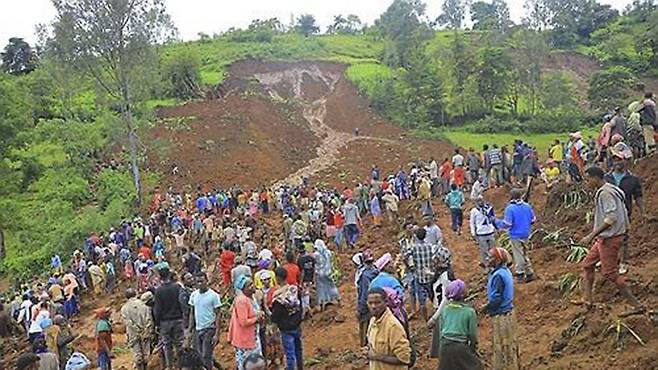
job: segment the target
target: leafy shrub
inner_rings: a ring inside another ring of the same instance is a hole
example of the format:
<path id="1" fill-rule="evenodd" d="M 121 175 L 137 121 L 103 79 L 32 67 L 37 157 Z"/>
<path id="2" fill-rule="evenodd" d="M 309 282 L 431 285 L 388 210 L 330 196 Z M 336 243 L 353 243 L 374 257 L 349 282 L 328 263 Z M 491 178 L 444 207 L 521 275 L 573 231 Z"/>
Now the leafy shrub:
<path id="1" fill-rule="evenodd" d="M 609 110 L 615 107 L 624 105 L 629 96 L 629 91 L 635 83 L 636 79 L 632 71 L 627 68 L 616 66 L 593 73 L 590 77 L 588 93 L 588 97 L 591 106 L 595 109 L 600 111 Z"/>
<path id="2" fill-rule="evenodd" d="M 163 67 L 164 78 L 168 81 L 167 95 L 171 97 L 182 99 L 188 99 L 198 97 L 202 94 L 200 89 L 201 79 L 200 67 L 201 63 L 198 55 L 189 49 L 182 49 L 182 50 L 168 57 L 165 61 Z"/>
<path id="3" fill-rule="evenodd" d="M 128 204 L 134 204 L 136 199 L 136 195 L 134 191 L 134 187 L 131 175 L 129 173 L 111 169 L 104 169 L 97 177 L 96 181 L 97 191 L 96 195 L 99 205 L 102 210 L 106 210 L 113 201 L 119 199 L 123 200 Z"/>
<path id="4" fill-rule="evenodd" d="M 80 175 L 79 172 L 71 168 L 63 169 L 49 169 L 35 182 L 30 185 L 29 191 L 37 193 L 36 198 L 46 204 L 51 199 L 60 199 L 69 202 L 76 207 L 81 206 L 84 202 L 90 198 L 90 193 L 87 180 Z"/>

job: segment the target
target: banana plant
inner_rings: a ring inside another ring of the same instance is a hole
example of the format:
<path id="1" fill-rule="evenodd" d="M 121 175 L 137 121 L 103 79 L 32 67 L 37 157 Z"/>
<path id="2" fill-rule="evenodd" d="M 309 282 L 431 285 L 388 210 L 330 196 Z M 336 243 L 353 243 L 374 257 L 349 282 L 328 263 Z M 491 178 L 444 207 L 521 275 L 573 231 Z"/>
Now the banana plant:
<path id="1" fill-rule="evenodd" d="M 571 263 L 580 263 L 585 257 L 588 253 L 589 252 L 587 248 L 581 246 L 576 244 L 572 244 L 570 247 L 570 253 L 567 258 L 567 261 Z"/>

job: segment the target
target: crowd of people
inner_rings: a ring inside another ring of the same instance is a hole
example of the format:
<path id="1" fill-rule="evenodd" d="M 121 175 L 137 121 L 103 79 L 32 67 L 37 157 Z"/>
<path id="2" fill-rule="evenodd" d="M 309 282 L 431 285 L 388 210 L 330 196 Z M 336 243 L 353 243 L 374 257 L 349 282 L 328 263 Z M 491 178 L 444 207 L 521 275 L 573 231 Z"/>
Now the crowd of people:
<path id="1" fill-rule="evenodd" d="M 429 357 L 439 358 L 439 369 L 482 369 L 478 351 L 478 314 L 488 314 L 493 324 L 492 369 L 520 369 L 519 350 L 515 335 L 514 286 L 537 279 L 530 257 L 530 238 L 536 218 L 529 198 L 535 179 L 542 179 L 549 189 L 561 181 L 582 182 L 595 189 L 594 228 L 580 243 L 593 246 L 583 263 L 583 297 L 575 303 L 591 306 L 595 266 L 600 260 L 602 273 L 633 306 L 625 315 L 641 313 L 645 309 L 624 282 L 631 211 L 635 205 L 643 213 L 641 181 L 628 170 L 633 159 L 656 150 L 648 136 L 646 111 L 653 101 L 649 94 L 645 100 L 628 108 L 632 116 L 626 121 L 618 109 L 606 121 L 594 148 L 584 144 L 581 133 L 572 133 L 566 146 L 555 140 L 545 166 L 539 163 L 537 149 L 518 139 L 509 151 L 507 146 L 485 145 L 481 154 L 470 148 L 464 156 L 459 148 L 440 164 L 433 158 L 385 175 L 375 164 L 368 179 L 342 189 L 313 187 L 306 179 L 297 186 L 243 190 L 237 187 L 180 193 L 172 189 L 155 195 L 147 218 L 125 219 L 104 233 L 91 234 L 67 261 L 53 255 L 48 280 L 20 284 L 0 308 L 0 337 L 24 335 L 33 349 L 18 358 L 17 369 L 78 370 L 94 367 L 86 354 L 72 350 L 81 336 L 75 333 L 82 298 L 96 306 L 94 332 L 97 365 L 103 370 L 112 369 L 114 328 L 119 322 L 126 327 L 127 347 L 132 353 L 135 369 L 146 370 L 150 362 L 161 361 L 164 368 L 208 369 L 230 367 L 215 360 L 213 351 L 225 335 L 235 354 L 235 369 L 300 369 L 304 368 L 302 326 L 305 319 L 342 302 L 338 287 L 345 280 L 339 255 L 350 254 L 356 272 L 353 279 L 360 345 L 371 369 L 404 369 L 427 356 L 419 352 L 409 326 L 410 320 L 422 320 L 433 329 Z M 452 270 L 452 252 L 436 222 L 436 199 L 442 199 L 451 217 L 451 230 L 459 237 L 463 232 L 466 191 L 472 203 L 467 222 L 486 282 L 486 305 L 472 308 L 466 283 Z M 403 232 L 396 248 L 376 256 L 373 247 L 359 243 L 367 217 L 375 230 L 386 224 Z M 510 200 L 499 216 L 486 198 L 488 189 L 503 186 L 511 188 Z M 116 316 L 102 302 L 120 287 L 126 299 Z M 398 204 L 409 201 L 418 205 L 414 214 L 403 218 Z M 497 244 L 497 233 L 507 233 L 510 241 L 509 251 Z M 638 145 L 637 125 L 632 120 L 640 123 L 644 145 Z"/>

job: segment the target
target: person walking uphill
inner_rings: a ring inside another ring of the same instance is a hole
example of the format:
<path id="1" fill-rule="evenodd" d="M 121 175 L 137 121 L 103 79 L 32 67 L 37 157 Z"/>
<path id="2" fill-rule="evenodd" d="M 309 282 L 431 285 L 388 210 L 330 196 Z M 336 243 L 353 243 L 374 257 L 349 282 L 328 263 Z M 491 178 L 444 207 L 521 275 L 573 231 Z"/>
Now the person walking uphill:
<path id="1" fill-rule="evenodd" d="M 387 295 L 383 288 L 371 288 L 368 294 L 367 301 L 368 307 L 372 315 L 367 332 L 367 352 L 366 357 L 369 362 L 369 370 L 407 370 L 411 363 L 411 347 L 404 328 L 400 322 L 386 305 Z"/>
<path id="2" fill-rule="evenodd" d="M 367 345 L 367 330 L 371 315 L 368 309 L 367 302 L 368 291 L 371 283 L 379 274 L 379 270 L 374 265 L 374 258 L 371 251 L 367 250 L 362 253 L 362 258 L 364 266 L 360 273 L 356 282 L 357 288 L 357 319 L 359 322 L 359 334 L 361 347 Z"/>
<path id="3" fill-rule="evenodd" d="M 507 266 L 511 261 L 508 252 L 502 248 L 492 248 L 489 252 L 491 258 L 489 266 L 492 270 L 489 276 L 487 284 L 487 291 L 488 303 L 480 310 L 492 317 L 493 328 L 492 332 L 493 352 L 491 370 L 520 370 L 519 351 L 515 331 L 515 316 L 513 311 L 514 289 L 514 280 L 511 272 Z"/>
<path id="4" fill-rule="evenodd" d="M 452 223 L 452 230 L 461 236 L 461 232 L 463 224 L 463 209 L 465 201 L 464 195 L 463 193 L 456 184 L 451 184 L 451 191 L 445 196 L 445 201 L 450 210 Z"/>
<path id="5" fill-rule="evenodd" d="M 273 323 L 277 325 L 281 333 L 282 342 L 286 358 L 286 370 L 303 370 L 304 366 L 302 343 L 301 321 L 302 321 L 302 310 L 299 291 L 296 286 L 287 284 L 287 271 L 280 266 L 275 272 L 277 281 L 280 287 L 274 292 L 271 311 L 271 319 Z"/>
<path id="6" fill-rule="evenodd" d="M 176 368 L 174 351 L 178 356 L 182 347 L 184 338 L 183 325 L 183 311 L 179 302 L 179 298 L 181 286 L 171 280 L 171 272 L 167 269 L 162 269 L 158 271 L 163 284 L 155 291 L 153 312 L 155 324 L 159 329 L 160 337 L 164 347 L 166 368 L 171 369 Z"/>
<path id="7" fill-rule="evenodd" d="M 153 320 L 151 310 L 142 300 L 137 297 L 137 293 L 133 288 L 128 288 L 125 293 L 128 300 L 121 309 L 121 316 L 126 329 L 127 340 L 127 344 L 133 354 L 135 368 L 138 370 L 146 370 L 147 366 L 148 358 L 150 354 L 150 344 L 154 330 Z"/>
<path id="8" fill-rule="evenodd" d="M 219 342 L 219 338 L 221 319 L 221 300 L 219 295 L 213 290 L 208 287 L 208 278 L 204 273 L 200 273 L 197 277 L 197 283 L 198 289 L 191 294 L 188 302 L 192 309 L 190 313 L 190 327 L 194 327 L 194 346 L 201 354 L 206 369 L 213 369 L 213 351 L 215 347 Z"/>
<path id="9" fill-rule="evenodd" d="M 257 309 L 258 306 L 253 298 L 254 290 L 253 284 L 250 278 L 242 275 L 236 283 L 236 288 L 240 289 L 243 293 L 237 295 L 233 304 L 228 333 L 228 341 L 234 348 L 235 346 L 237 369 L 242 370 L 244 361 L 250 354 L 261 354 L 261 347 L 258 334 L 258 322 L 263 319 L 263 315 L 261 311 Z"/>
<path id="10" fill-rule="evenodd" d="M 352 250 L 359 236 L 359 228 L 361 224 L 361 217 L 359 212 L 359 208 L 354 204 L 353 198 L 348 198 L 346 203 L 342 209 L 342 213 L 344 217 L 344 230 L 347 244 Z"/>
<path id="11" fill-rule="evenodd" d="M 488 269 L 490 256 L 489 255 L 489 250 L 495 247 L 496 243 L 494 235 L 496 230 L 492 221 L 494 220 L 494 211 L 492 206 L 485 202 L 484 198 L 481 196 L 474 199 L 475 205 L 471 210 L 470 215 L 470 222 L 469 222 L 471 234 L 477 243 L 479 248 L 480 260 L 480 264 L 484 269 Z"/>
<path id="12" fill-rule="evenodd" d="M 97 320 L 95 328 L 95 341 L 98 358 L 98 365 L 101 370 L 111 370 L 112 368 L 111 358 L 113 357 L 112 351 L 113 347 L 112 334 L 112 326 L 110 320 L 111 309 L 104 307 L 96 310 L 95 312 Z"/>
<path id="13" fill-rule="evenodd" d="M 440 315 L 437 325 L 440 333 L 439 350 L 439 370 L 481 370 L 482 366 L 481 362 L 477 355 L 478 336 L 477 333 L 477 318 L 475 310 L 464 302 L 466 295 L 466 284 L 461 280 L 457 279 L 449 283 L 446 295 L 449 301 Z"/>
<path id="14" fill-rule="evenodd" d="M 496 220 L 500 229 L 507 229 L 512 245 L 512 251 L 516 276 L 519 283 L 534 281 L 535 277 L 529 255 L 529 239 L 532 229 L 532 225 L 535 221 L 535 215 L 532 206 L 522 200 L 524 190 L 516 188 L 511 190 L 511 200 L 506 207 L 503 220 Z"/>
<path id="15" fill-rule="evenodd" d="M 601 272 L 605 278 L 615 284 L 620 293 L 634 307 L 630 310 L 625 312 L 621 316 L 627 316 L 642 313 L 646 310 L 632 293 L 626 284 L 624 279 L 619 273 L 619 250 L 629 229 L 629 219 L 625 204 L 625 197 L 623 191 L 613 184 L 607 183 L 604 179 L 604 171 L 598 167 L 591 167 L 586 170 L 586 178 L 588 186 L 592 188 L 597 188 L 594 201 L 594 220 L 593 231 L 580 241 L 581 245 L 593 244 L 588 254 L 582 262 L 584 272 L 582 288 L 582 301 L 573 302 L 579 304 L 585 304 L 589 309 L 592 305 L 592 291 L 594 280 L 595 266 L 599 260 L 601 263 Z"/>

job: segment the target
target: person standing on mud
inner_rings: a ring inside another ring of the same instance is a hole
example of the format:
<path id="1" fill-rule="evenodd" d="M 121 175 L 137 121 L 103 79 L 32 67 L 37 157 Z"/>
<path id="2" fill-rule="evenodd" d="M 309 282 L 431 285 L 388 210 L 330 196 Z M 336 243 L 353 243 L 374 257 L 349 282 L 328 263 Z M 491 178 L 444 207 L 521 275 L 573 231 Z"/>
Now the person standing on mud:
<path id="1" fill-rule="evenodd" d="M 633 159 L 633 152 L 625 143 L 617 143 L 614 147 L 610 148 L 612 156 L 613 170 L 604 176 L 606 181 L 620 188 L 625 193 L 625 204 L 628 214 L 630 220 L 632 214 L 633 202 L 634 200 L 639 212 L 640 217 L 646 218 L 647 214 L 644 210 L 643 193 L 640 179 L 628 170 L 628 161 Z M 627 259 L 628 239 L 628 234 L 626 234 L 624 241 L 621 247 L 620 262 L 620 274 L 625 274 L 627 270 L 625 263 Z"/>
<path id="2" fill-rule="evenodd" d="M 604 180 L 605 174 L 600 167 L 589 167 L 585 173 L 588 186 L 593 189 L 597 189 L 594 200 L 594 224 L 592 232 L 580 240 L 581 245 L 593 244 L 588 254 L 582 262 L 584 273 L 581 286 L 582 294 L 582 300 L 573 302 L 579 304 L 584 304 L 588 309 L 592 307 L 592 290 L 594 282 L 595 267 L 597 262 L 601 261 L 601 271 L 604 277 L 615 285 L 623 297 L 634 307 L 620 315 L 623 317 L 642 313 L 646 310 L 629 289 L 624 279 L 619 273 L 619 251 L 630 226 L 628 215 L 625 204 L 625 196 L 623 191 L 618 187 Z"/>
<path id="3" fill-rule="evenodd" d="M 490 258 L 489 251 L 492 248 L 496 247 L 495 232 L 496 230 L 492 221 L 494 218 L 494 212 L 493 208 L 490 204 L 486 203 L 483 197 L 480 196 L 474 199 L 475 205 L 471 210 L 469 223 L 470 227 L 470 231 L 472 236 L 478 244 L 480 259 L 480 265 L 486 271 L 488 268 Z"/>
<path id="4" fill-rule="evenodd" d="M 159 330 L 161 340 L 164 346 L 165 358 L 165 362 L 168 369 L 173 369 L 175 366 L 175 360 L 174 353 L 179 354 L 182 347 L 184 338 L 183 323 L 183 312 L 179 302 L 181 286 L 171 280 L 171 272 L 167 269 L 162 269 L 158 271 L 163 284 L 155 291 L 155 297 L 153 310 L 154 314 L 155 323 Z"/>
<path id="5" fill-rule="evenodd" d="M 531 205 L 523 201 L 524 189 L 515 188 L 511 192 L 511 199 L 506 208 L 504 214 L 504 219 L 496 221 L 499 229 L 506 229 L 510 237 L 517 281 L 520 283 L 527 283 L 535 280 L 535 275 L 529 255 L 529 239 L 532 229 L 532 224 L 536 221 L 534 211 Z"/>
<path id="6" fill-rule="evenodd" d="M 503 248 L 492 248 L 489 252 L 491 258 L 488 266 L 492 269 L 487 284 L 487 293 L 488 303 L 479 310 L 492 317 L 493 328 L 492 332 L 493 352 L 491 368 L 495 370 L 520 370 L 519 350 L 516 335 L 516 318 L 513 310 L 514 292 L 514 280 L 511 272 L 507 266 L 510 262 L 509 253 Z"/>
<path id="7" fill-rule="evenodd" d="M 387 306 L 386 302 L 387 298 L 387 294 L 384 289 L 378 288 L 371 288 L 368 293 L 367 300 L 368 309 L 372 315 L 369 324 L 367 332 L 367 348 L 366 357 L 369 362 L 369 370 L 404 370 L 408 369 L 411 363 L 411 347 L 404 327 Z"/>
<path id="8" fill-rule="evenodd" d="M 128 300 L 121 309 L 121 316 L 126 328 L 127 344 L 133 354 L 134 363 L 137 370 L 146 370 L 147 366 L 148 358 L 150 354 L 150 344 L 154 327 L 151 309 L 142 300 L 138 298 L 135 290 L 129 287 L 124 294 Z"/>
<path id="9" fill-rule="evenodd" d="M 344 231 L 346 239 L 347 244 L 350 249 L 353 249 L 356 242 L 359 236 L 359 230 L 361 223 L 361 218 L 358 207 L 354 204 L 354 200 L 350 197 L 345 204 L 342 209 L 342 213 L 344 217 Z"/>
<path id="10" fill-rule="evenodd" d="M 415 232 L 416 240 L 411 252 L 414 263 L 414 290 L 418 297 L 418 302 L 421 315 L 424 321 L 428 320 L 426 303 L 433 298 L 431 285 L 433 276 L 433 246 L 426 241 L 426 230 L 423 228 L 418 228 Z M 412 307 L 412 312 L 415 312 L 415 307 Z"/>
<path id="11" fill-rule="evenodd" d="M 369 249 L 362 253 L 363 267 L 356 282 L 357 288 L 357 319 L 359 323 L 359 334 L 361 347 L 367 345 L 367 330 L 371 315 L 368 309 L 367 300 L 368 292 L 370 284 L 379 274 L 379 270 L 374 265 L 374 257 Z"/>
<path id="12" fill-rule="evenodd" d="M 188 302 L 191 307 L 189 318 L 189 326 L 194 329 L 193 338 L 187 338 L 188 344 L 190 339 L 194 339 L 193 343 L 195 348 L 200 352 L 206 369 L 212 369 L 214 361 L 213 354 L 214 347 L 219 343 L 220 326 L 221 322 L 221 298 L 216 292 L 208 287 L 208 276 L 204 273 L 197 274 L 197 289 L 191 294 Z"/>

